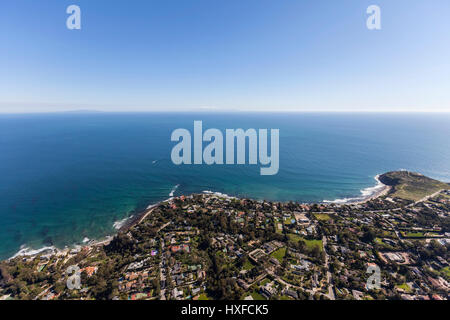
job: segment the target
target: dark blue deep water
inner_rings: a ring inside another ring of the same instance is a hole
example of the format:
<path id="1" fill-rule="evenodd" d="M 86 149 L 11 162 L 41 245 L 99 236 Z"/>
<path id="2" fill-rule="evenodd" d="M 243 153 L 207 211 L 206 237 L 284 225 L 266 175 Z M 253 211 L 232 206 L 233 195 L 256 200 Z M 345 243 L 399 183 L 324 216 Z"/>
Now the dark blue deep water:
<path id="1" fill-rule="evenodd" d="M 0 258 L 9 258 L 23 246 L 35 249 L 51 245 L 58 247 L 80 243 L 84 238 L 95 239 L 114 233 L 114 223 L 153 203 L 167 198 L 176 185 L 175 195 L 211 190 L 236 196 L 270 200 L 311 202 L 356 197 L 361 194 L 361 190 L 375 185 L 374 176 L 385 171 L 404 169 L 417 171 L 441 180 L 450 181 L 450 114 L 236 114 L 88 113 L 69 113 L 65 114 L 0 115 Z M 176 166 L 171 163 L 170 152 L 175 143 L 170 142 L 171 132 L 177 128 L 185 128 L 193 132 L 193 120 L 203 120 L 203 128 L 244 128 L 280 128 L 280 172 L 274 176 L 259 176 L 259 166 Z"/>

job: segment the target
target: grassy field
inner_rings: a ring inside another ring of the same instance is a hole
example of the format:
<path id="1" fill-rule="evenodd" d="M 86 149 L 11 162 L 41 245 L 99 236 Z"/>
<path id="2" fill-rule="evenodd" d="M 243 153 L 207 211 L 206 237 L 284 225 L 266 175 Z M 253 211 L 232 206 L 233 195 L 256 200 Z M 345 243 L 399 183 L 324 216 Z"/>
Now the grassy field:
<path id="1" fill-rule="evenodd" d="M 420 232 L 402 232 L 404 231 L 401 232 L 404 237 L 415 238 L 419 238 L 424 237 L 424 233 Z"/>
<path id="2" fill-rule="evenodd" d="M 255 300 L 266 300 L 261 294 L 256 291 L 253 291 L 251 294 L 252 298 Z"/>
<path id="3" fill-rule="evenodd" d="M 409 293 L 413 291 L 412 290 L 410 286 L 408 284 L 404 283 L 400 285 L 397 285 L 398 288 L 405 290 L 405 292 Z"/>
<path id="4" fill-rule="evenodd" d="M 445 277 L 443 278 L 450 279 L 450 266 L 449 268 L 448 266 L 440 270 L 440 273 Z"/>
<path id="5" fill-rule="evenodd" d="M 299 235 L 290 233 L 291 234 L 288 234 L 289 241 L 290 240 L 294 242 L 297 242 L 301 240 L 302 240 L 304 239 L 300 236 Z"/>
<path id="6" fill-rule="evenodd" d="M 382 234 L 383 238 L 396 238 L 396 236 L 394 232 L 385 230 L 382 230 Z"/>
<path id="7" fill-rule="evenodd" d="M 277 220 L 275 220 L 275 223 L 276 233 L 281 234 L 283 234 L 283 230 L 282 223 Z"/>
<path id="8" fill-rule="evenodd" d="M 243 269 L 246 270 L 250 270 L 255 266 L 248 260 L 246 260 L 243 266 Z"/>
<path id="9" fill-rule="evenodd" d="M 323 245 L 322 240 L 304 240 L 306 244 L 306 245 L 309 249 L 313 249 L 314 247 L 318 247 L 320 250 L 321 252 L 323 249 Z"/>
<path id="10" fill-rule="evenodd" d="M 206 295 L 208 294 L 202 293 L 199 297 L 198 301 L 199 300 L 212 300 Z"/>
<path id="11" fill-rule="evenodd" d="M 309 250 L 312 250 L 315 246 L 319 247 L 320 251 L 324 250 L 323 249 L 323 245 L 322 240 L 307 240 L 298 235 L 294 234 L 288 234 L 289 239 L 294 242 L 303 241 L 305 242 L 306 246 Z"/>
<path id="12" fill-rule="evenodd" d="M 327 214 L 318 213 L 314 214 L 315 218 L 320 221 L 327 221 L 331 219 L 331 217 Z"/>
<path id="13" fill-rule="evenodd" d="M 379 245 L 382 246 L 383 246 L 384 249 L 395 250 L 395 248 L 391 245 L 385 242 L 384 242 L 382 238 L 377 237 L 377 238 L 374 239 L 374 242 Z"/>
<path id="14" fill-rule="evenodd" d="M 429 178 L 420 174 L 406 171 L 394 171 L 381 175 L 379 179 L 383 183 L 393 187 L 389 195 L 390 196 L 410 200 L 417 201 L 442 189 L 446 189 L 450 188 L 449 185 L 440 181 Z"/>
<path id="15" fill-rule="evenodd" d="M 281 263 L 282 263 L 283 259 L 286 254 L 286 249 L 287 248 L 283 247 L 271 253 L 271 256 L 275 258 Z"/>

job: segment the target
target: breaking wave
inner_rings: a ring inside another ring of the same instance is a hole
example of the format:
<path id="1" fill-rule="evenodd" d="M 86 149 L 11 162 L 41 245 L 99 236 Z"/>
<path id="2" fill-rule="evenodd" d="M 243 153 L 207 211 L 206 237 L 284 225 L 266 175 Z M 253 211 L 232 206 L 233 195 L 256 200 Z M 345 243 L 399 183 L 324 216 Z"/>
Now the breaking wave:
<path id="1" fill-rule="evenodd" d="M 49 253 L 51 252 L 53 253 L 57 251 L 57 248 L 53 246 L 49 246 L 43 247 L 39 249 L 33 249 L 26 246 L 27 245 L 22 245 L 17 253 L 9 259 L 13 259 L 17 257 L 26 256 L 32 256 L 40 254 L 48 251 Z"/>
<path id="2" fill-rule="evenodd" d="M 202 191 L 202 193 L 207 194 L 212 194 L 217 196 L 222 197 L 233 199 L 237 199 L 237 198 L 220 192 L 215 192 L 208 190 L 204 190 L 206 191 Z"/>
<path id="3" fill-rule="evenodd" d="M 174 195 L 174 194 L 178 188 L 179 186 L 179 184 L 178 184 L 175 186 L 174 187 L 169 194 L 169 197 L 173 197 Z"/>
<path id="4" fill-rule="evenodd" d="M 116 230 L 120 230 L 126 223 L 129 219 L 133 218 L 133 214 L 132 216 L 127 217 L 121 220 L 119 220 L 115 222 L 114 222 L 113 226 Z"/>
<path id="5" fill-rule="evenodd" d="M 381 175 L 377 175 L 373 178 L 378 182 L 375 186 L 371 187 L 363 188 L 365 189 L 360 190 L 362 196 L 350 198 L 346 198 L 331 200 L 324 200 L 323 203 L 328 203 L 341 204 L 358 202 L 366 200 L 372 197 L 382 191 L 382 190 L 387 186 L 380 182 L 379 177 Z"/>

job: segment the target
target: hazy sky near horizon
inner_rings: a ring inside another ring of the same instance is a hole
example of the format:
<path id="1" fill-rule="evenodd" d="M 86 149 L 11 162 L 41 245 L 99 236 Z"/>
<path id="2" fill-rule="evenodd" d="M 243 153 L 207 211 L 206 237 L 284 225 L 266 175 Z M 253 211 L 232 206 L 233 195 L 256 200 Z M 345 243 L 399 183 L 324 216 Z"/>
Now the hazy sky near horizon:
<path id="1" fill-rule="evenodd" d="M 83 109 L 107 111 L 245 110 L 322 111 L 450 111 L 450 1 L 446 0 L 328 0 L 115 0 L 2 0 L 0 6 L 0 112 L 65 111 Z M 80 5 L 82 16 L 82 30 L 66 29 L 66 8 L 73 4 Z M 373 4 L 380 5 L 382 30 L 371 31 L 366 28 L 367 7 Z"/>

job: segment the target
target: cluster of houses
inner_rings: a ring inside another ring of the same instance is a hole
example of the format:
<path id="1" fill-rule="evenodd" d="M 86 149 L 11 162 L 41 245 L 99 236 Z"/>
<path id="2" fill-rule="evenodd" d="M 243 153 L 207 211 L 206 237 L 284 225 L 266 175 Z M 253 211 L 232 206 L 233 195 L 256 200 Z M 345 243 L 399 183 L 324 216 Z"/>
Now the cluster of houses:
<path id="1" fill-rule="evenodd" d="M 450 243 L 450 234 L 437 221 L 449 218 L 450 192 L 446 190 L 429 199 L 415 203 L 396 198 L 387 197 L 356 204 L 316 204 L 278 203 L 235 198 L 211 193 L 173 198 L 154 208 L 141 224 L 142 230 L 138 227 L 125 233 L 143 248 L 143 252 L 128 259 L 118 280 L 118 298 L 137 299 L 197 299 L 208 294 L 208 277 L 212 269 L 212 258 L 199 246 L 203 231 L 189 217 L 204 214 L 216 222 L 221 218 L 226 218 L 226 223 L 233 224 L 233 229 L 222 228 L 220 223 L 215 224 L 217 230 L 208 232 L 209 250 L 213 250 L 235 273 L 230 279 L 242 293 L 242 299 L 274 299 L 278 298 L 297 299 L 308 297 L 334 299 L 373 299 L 400 298 L 409 300 L 448 299 L 450 288 L 448 247 Z M 99 247 L 86 246 L 68 250 L 42 252 L 33 268 L 38 272 L 66 263 L 75 257 L 83 256 L 80 262 L 87 277 L 94 277 L 104 257 L 96 259 L 103 249 Z M 368 288 L 368 267 L 379 267 L 381 271 L 380 288 L 373 290 Z M 38 299 L 57 299 L 59 295 L 50 284 L 39 294 Z M 132 238 L 138 231 L 147 232 L 152 236 Z M 83 288 L 82 297 L 89 297 L 89 288 Z M 35 257 L 25 257 L 23 262 L 32 263 Z M 431 211 L 435 220 L 429 219 Z"/>

